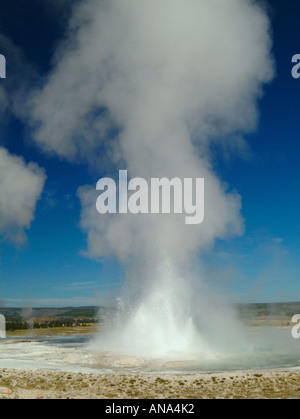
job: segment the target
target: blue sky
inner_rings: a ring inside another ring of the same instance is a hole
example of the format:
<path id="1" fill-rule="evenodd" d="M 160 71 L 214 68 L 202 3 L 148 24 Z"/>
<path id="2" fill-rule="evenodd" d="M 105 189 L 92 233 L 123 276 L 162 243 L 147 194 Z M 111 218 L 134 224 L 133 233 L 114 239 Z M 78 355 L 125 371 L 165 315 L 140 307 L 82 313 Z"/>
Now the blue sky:
<path id="1" fill-rule="evenodd" d="M 299 113 L 300 81 L 291 77 L 291 57 L 300 52 L 300 5 L 293 1 L 269 0 L 273 34 L 273 52 L 276 64 L 276 76 L 272 83 L 265 88 L 265 93 L 259 104 L 260 118 L 256 131 L 246 137 L 249 147 L 247 157 L 225 156 L 215 152 L 215 169 L 231 190 L 235 190 L 242 196 L 242 214 L 245 220 L 245 232 L 242 237 L 217 242 L 213 253 L 202 256 L 205 261 L 205 276 L 214 278 L 218 287 L 232 300 L 245 302 L 258 301 L 300 301 L 300 243 L 299 239 L 300 187 L 299 158 L 300 153 L 299 130 Z M 6 114 L 1 126 L 0 146 L 5 147 L 10 153 L 23 157 L 27 163 L 33 161 L 45 170 L 47 177 L 42 195 L 37 204 L 34 218 L 26 232 L 26 241 L 20 245 L 4 239 L 0 244 L 0 303 L 10 306 L 54 306 L 104 304 L 111 304 L 123 282 L 122 269 L 116 262 L 109 260 L 95 260 L 85 257 L 86 235 L 80 228 L 80 204 L 77 194 L 77 186 L 95 183 L 98 175 L 84 164 L 75 164 L 45 153 L 32 142 L 30 128 L 15 115 Z M 12 78 L 26 78 L 29 72 L 34 83 L 38 84 L 51 69 L 54 51 L 63 35 L 72 2 L 68 1 L 59 6 L 35 0 L 2 0 L 0 14 L 0 33 L 10 40 L 21 56 L 19 69 L 13 68 L 14 62 L 7 60 L 7 78 L 0 80 L 0 86 L 8 86 L 10 92 L 14 90 L 10 85 Z M 3 42 L 0 37 L 0 53 L 7 54 Z"/>

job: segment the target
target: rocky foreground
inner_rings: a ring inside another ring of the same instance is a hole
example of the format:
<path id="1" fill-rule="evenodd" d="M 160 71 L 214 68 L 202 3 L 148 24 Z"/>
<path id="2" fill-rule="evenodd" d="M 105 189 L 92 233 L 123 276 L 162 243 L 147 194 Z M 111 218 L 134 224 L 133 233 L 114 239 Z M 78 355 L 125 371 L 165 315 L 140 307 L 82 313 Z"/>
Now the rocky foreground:
<path id="1" fill-rule="evenodd" d="M 296 399 L 300 398 L 300 372 L 282 371 L 236 372 L 190 375 L 158 376 L 142 375 L 103 375 L 40 370 L 26 370 L 0 369 L 0 399 L 110 399 L 114 398 L 121 399 L 211 399 L 215 398 L 220 399 L 276 399 L 287 398 Z"/>

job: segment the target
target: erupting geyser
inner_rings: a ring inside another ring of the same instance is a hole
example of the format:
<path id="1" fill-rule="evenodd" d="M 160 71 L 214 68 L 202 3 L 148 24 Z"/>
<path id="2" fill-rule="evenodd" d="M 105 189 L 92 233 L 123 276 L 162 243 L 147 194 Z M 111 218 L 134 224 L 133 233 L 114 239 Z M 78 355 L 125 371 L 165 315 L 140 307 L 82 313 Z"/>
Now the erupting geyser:
<path id="1" fill-rule="evenodd" d="M 114 166 L 110 176 L 125 168 L 130 177 L 141 177 L 150 182 L 150 178 L 205 178 L 205 216 L 202 225 L 186 225 L 181 214 L 98 214 L 95 206 L 97 195 L 94 185 L 81 187 L 78 192 L 82 206 L 81 224 L 88 236 L 88 252 L 91 257 L 114 257 L 124 264 L 127 277 L 126 290 L 120 300 L 119 326 L 108 326 L 99 339 L 99 348 L 131 353 L 162 356 L 171 353 L 210 355 L 217 346 L 215 328 L 225 315 L 223 310 L 218 314 L 219 304 L 211 302 L 199 277 L 195 274 L 194 263 L 198 253 L 212 247 L 215 240 L 242 234 L 241 200 L 238 194 L 228 191 L 213 169 L 213 145 L 218 144 L 237 153 L 243 153 L 247 148 L 243 135 L 255 128 L 257 120 L 257 101 L 261 95 L 263 85 L 273 78 L 273 65 L 270 53 L 269 21 L 264 10 L 254 0 L 119 0 L 99 1 L 87 0 L 74 10 L 68 39 L 59 49 L 56 66 L 45 87 L 34 96 L 32 113 L 35 122 L 40 122 L 34 136 L 43 147 L 71 160 L 85 159 L 103 175 L 103 166 L 109 160 Z M 236 326 L 229 310 L 222 328 L 227 325 L 229 337 Z"/>

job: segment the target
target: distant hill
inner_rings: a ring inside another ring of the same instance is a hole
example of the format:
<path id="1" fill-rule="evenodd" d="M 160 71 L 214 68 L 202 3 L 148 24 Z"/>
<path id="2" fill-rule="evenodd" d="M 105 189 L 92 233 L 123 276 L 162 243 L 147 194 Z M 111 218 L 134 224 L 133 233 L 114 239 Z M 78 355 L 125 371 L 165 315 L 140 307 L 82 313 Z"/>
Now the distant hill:
<path id="1" fill-rule="evenodd" d="M 75 319 L 75 320 L 84 318 L 85 319 L 95 320 L 112 312 L 113 309 L 104 307 L 90 306 L 84 306 L 80 307 L 62 307 L 58 308 L 52 307 L 25 308 L 13 307 L 0 307 L 0 314 L 4 315 L 7 321 L 16 321 L 30 319 L 61 319 L 59 320 L 68 319 Z"/>
<path id="2" fill-rule="evenodd" d="M 279 303 L 260 303 L 238 304 L 236 306 L 237 310 L 241 316 L 245 318 L 249 317 L 272 316 L 287 317 L 291 317 L 295 314 L 300 314 L 300 302 L 281 302 Z"/>
<path id="3" fill-rule="evenodd" d="M 115 308 L 91 306 L 82 306 L 80 307 L 61 307 L 57 308 L 53 307 L 24 308 L 16 307 L 0 307 L 0 314 L 4 315 L 7 321 L 26 321 L 32 319 L 39 321 L 60 320 L 79 320 L 83 319 L 91 322 L 100 321 L 106 317 L 111 315 L 115 310 Z M 259 317 L 270 317 L 274 316 L 290 318 L 295 314 L 300 314 L 300 302 L 290 302 L 284 303 L 257 303 L 235 304 L 236 311 L 241 318 L 247 319 L 251 319 Z"/>

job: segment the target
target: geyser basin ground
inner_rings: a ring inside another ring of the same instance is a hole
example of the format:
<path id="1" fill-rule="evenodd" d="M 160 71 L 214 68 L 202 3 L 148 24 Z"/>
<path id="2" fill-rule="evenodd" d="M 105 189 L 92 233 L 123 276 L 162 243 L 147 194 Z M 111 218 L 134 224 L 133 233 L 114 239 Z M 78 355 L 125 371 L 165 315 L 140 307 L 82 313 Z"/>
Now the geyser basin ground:
<path id="1" fill-rule="evenodd" d="M 195 374 L 229 371 L 272 370 L 281 369 L 300 370 L 300 341 L 292 338 L 290 328 L 276 328 L 262 328 L 251 332 L 251 345 L 244 352 L 222 353 L 215 352 L 211 357 L 203 357 L 196 353 L 167 354 L 163 357 L 157 358 L 134 356 L 129 354 L 106 351 L 99 352 L 90 344 L 93 340 L 93 336 L 58 336 L 4 339 L 0 341 L 0 368 L 8 368 L 34 370 L 40 369 L 100 374 L 148 374 L 152 375 Z"/>
<path id="2" fill-rule="evenodd" d="M 143 399 L 191 399 L 192 404 L 194 399 L 213 398 L 250 398 L 299 398 L 299 380 L 300 372 L 278 371 L 274 372 L 266 371 L 260 373 L 254 372 L 245 372 L 183 375 L 152 375 L 86 374 L 41 370 L 35 371 L 0 369 L 0 385 L 7 387 L 12 391 L 9 395 L 1 394 L 0 398 L 33 399 L 49 398 L 54 399 Z"/>

